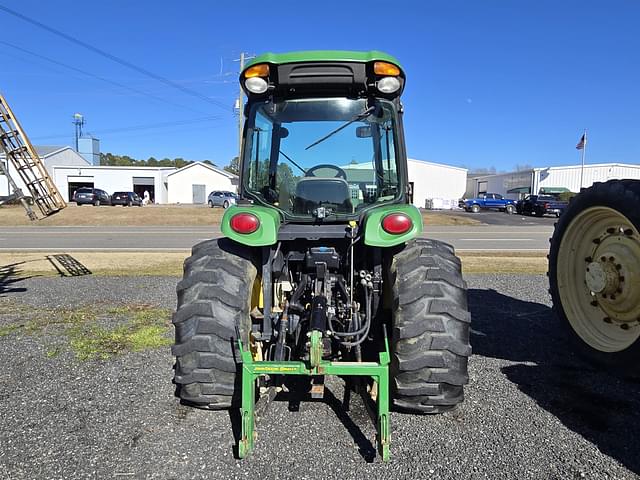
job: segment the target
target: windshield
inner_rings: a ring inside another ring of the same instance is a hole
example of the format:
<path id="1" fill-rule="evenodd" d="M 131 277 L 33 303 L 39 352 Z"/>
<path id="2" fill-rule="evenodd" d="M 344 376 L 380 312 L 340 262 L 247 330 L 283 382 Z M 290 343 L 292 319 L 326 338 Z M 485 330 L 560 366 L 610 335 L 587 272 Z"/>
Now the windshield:
<path id="1" fill-rule="evenodd" d="M 315 218 L 345 217 L 352 216 L 368 206 L 394 200 L 402 193 L 397 170 L 397 133 L 395 108 L 391 102 L 380 100 L 333 98 L 321 98 L 258 103 L 251 106 L 248 120 L 243 167 L 243 181 L 247 195 L 259 202 L 278 207 L 288 216 Z"/>

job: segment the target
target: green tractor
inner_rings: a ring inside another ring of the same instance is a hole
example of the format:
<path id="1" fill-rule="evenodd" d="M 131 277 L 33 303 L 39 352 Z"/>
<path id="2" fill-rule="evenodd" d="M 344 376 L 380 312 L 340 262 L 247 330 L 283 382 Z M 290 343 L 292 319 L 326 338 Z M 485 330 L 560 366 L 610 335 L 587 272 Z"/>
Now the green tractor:
<path id="1" fill-rule="evenodd" d="M 406 77 L 397 59 L 381 52 L 313 51 L 258 56 L 241 71 L 240 82 L 247 96 L 238 204 L 224 211 L 221 228 L 224 237 L 197 244 L 184 265 L 184 277 L 177 287 L 178 304 L 175 316 L 175 392 L 185 404 L 211 409 L 240 408 L 242 421 L 239 455 L 244 458 L 254 446 L 254 405 L 257 385 L 262 390 L 301 389 L 311 398 L 323 398 L 325 375 L 339 375 L 377 402 L 378 441 L 384 460 L 389 458 L 389 409 L 418 414 L 442 413 L 463 401 L 463 387 L 468 381 L 467 362 L 472 350 L 469 341 L 470 317 L 460 261 L 450 245 L 422 238 L 422 214 L 410 203 L 401 97 Z"/>

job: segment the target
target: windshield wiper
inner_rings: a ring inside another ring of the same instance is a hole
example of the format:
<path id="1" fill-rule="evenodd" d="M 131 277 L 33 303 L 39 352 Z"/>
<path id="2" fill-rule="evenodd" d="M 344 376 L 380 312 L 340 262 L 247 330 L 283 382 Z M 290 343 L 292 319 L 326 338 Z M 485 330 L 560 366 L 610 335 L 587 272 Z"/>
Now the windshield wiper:
<path id="1" fill-rule="evenodd" d="M 280 150 L 279 149 L 279 153 L 285 157 L 288 160 L 295 166 L 301 170 L 304 174 L 306 174 L 306 170 L 299 165 L 292 159 L 290 157 Z"/>
<path id="2" fill-rule="evenodd" d="M 349 121 L 332 131 L 328 134 L 306 147 L 305 150 L 307 150 L 322 142 L 326 140 L 343 129 L 355 122 L 363 119 L 369 116 L 376 108 L 376 106 L 373 106 L 355 116 Z"/>

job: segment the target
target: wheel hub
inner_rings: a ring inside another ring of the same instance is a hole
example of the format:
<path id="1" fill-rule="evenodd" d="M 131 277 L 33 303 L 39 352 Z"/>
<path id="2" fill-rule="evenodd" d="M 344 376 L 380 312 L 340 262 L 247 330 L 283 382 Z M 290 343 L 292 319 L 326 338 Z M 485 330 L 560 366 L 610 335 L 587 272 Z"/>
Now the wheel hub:
<path id="1" fill-rule="evenodd" d="M 558 254 L 558 290 L 565 313 L 575 332 L 594 349 L 605 352 L 622 351 L 637 340 L 640 336 L 640 235 L 632 223 L 618 211 L 607 207 L 590 207 L 575 217 L 563 236 Z"/>
<path id="2" fill-rule="evenodd" d="M 620 284 L 618 271 L 613 263 L 613 262 L 607 260 L 605 261 L 592 262 L 587 265 L 585 275 L 585 280 L 589 289 L 595 293 L 609 295 L 616 293 L 619 288 Z"/>

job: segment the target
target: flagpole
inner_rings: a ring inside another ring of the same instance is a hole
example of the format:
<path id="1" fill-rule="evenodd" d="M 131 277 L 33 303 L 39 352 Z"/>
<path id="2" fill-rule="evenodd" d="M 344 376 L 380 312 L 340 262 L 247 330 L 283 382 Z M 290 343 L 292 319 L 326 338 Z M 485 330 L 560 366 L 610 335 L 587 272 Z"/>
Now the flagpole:
<path id="1" fill-rule="evenodd" d="M 585 163 L 585 159 L 587 140 L 587 131 L 585 128 L 583 136 L 583 145 L 581 157 L 581 168 L 580 187 L 580 191 L 583 187 L 584 167 Z"/>

